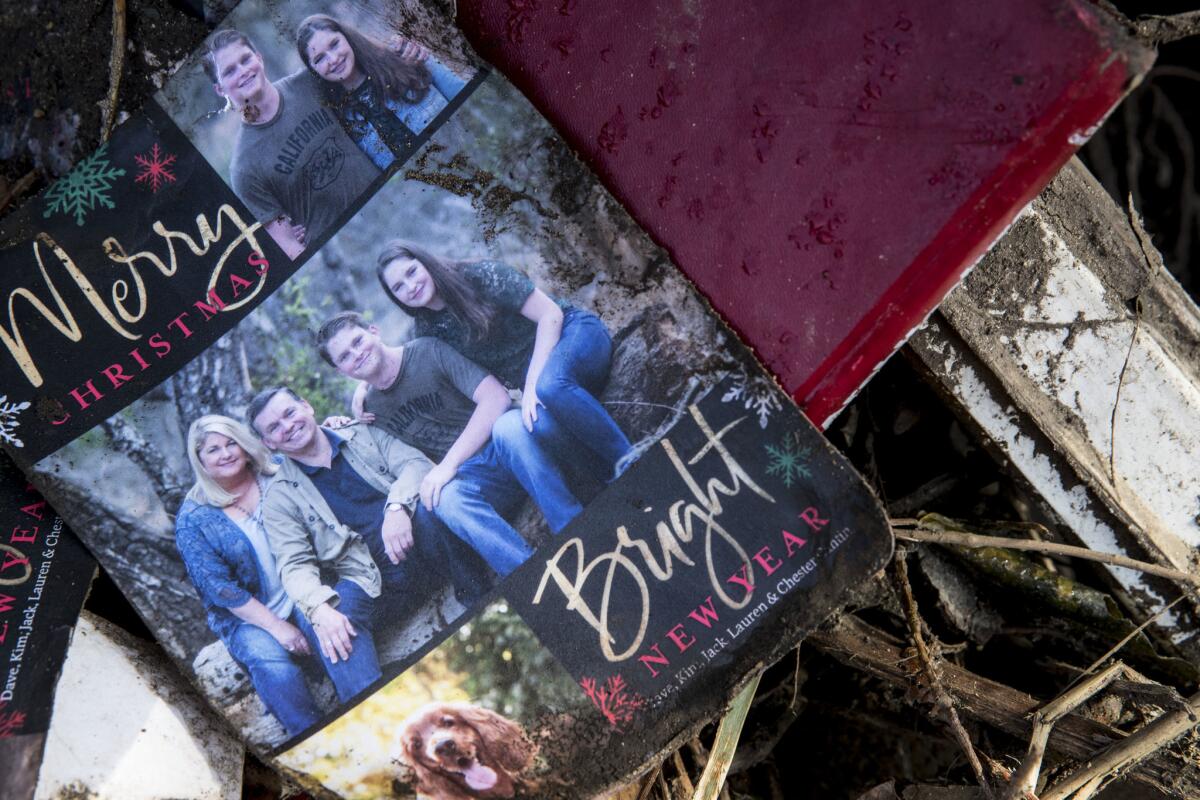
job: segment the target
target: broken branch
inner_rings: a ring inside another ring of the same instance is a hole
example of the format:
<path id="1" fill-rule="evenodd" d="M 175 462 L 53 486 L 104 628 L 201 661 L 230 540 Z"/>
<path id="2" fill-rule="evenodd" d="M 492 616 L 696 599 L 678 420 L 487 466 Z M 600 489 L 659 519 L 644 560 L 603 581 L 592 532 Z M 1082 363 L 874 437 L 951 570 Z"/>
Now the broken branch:
<path id="1" fill-rule="evenodd" d="M 953 700 L 942 685 L 921 631 L 921 620 L 907 575 L 906 553 L 902 549 L 895 559 L 895 574 L 911 636 L 914 642 L 919 660 L 933 690 L 937 703 L 941 708 L 956 740 L 966 756 L 978 782 L 987 795 L 991 797 L 991 788 L 984 775 L 982 766 L 969 735 L 960 721 Z"/>
<path id="2" fill-rule="evenodd" d="M 961 711 L 1012 735 L 1027 739 L 1031 733 L 1030 716 L 1044 704 L 1034 697 L 947 662 L 942 665 L 941 680 Z M 894 685 L 907 686 L 912 680 L 904 665 L 905 656 L 900 641 L 850 615 L 844 615 L 833 628 L 810 634 L 806 641 L 840 660 L 848 666 L 865 671 Z M 1190 800 L 1200 796 L 1200 764 L 1168 749 L 1162 749 L 1129 766 L 1129 777 L 1155 789 L 1174 800 Z M 1083 761 L 1091 760 L 1100 746 L 1125 739 L 1128 735 L 1115 728 L 1077 714 L 1069 714 L 1061 719 L 1050 734 L 1048 744 L 1049 752 Z"/>
<path id="3" fill-rule="evenodd" d="M 115 123 L 120 84 L 124 68 L 126 41 L 126 0 L 114 0 L 113 9 L 113 40 L 110 58 L 110 78 L 109 91 L 104 105 L 102 118 L 101 141 L 106 142 L 109 138 Z"/>
<path id="4" fill-rule="evenodd" d="M 976 548 L 994 547 L 1054 554 L 1094 561 L 1127 568 L 1200 587 L 1200 577 L 1179 570 L 1150 563 L 1115 554 L 1100 552 L 1081 547 L 1052 542 L 1027 540 L 1008 537 L 989 536 L 951 530 L 932 530 L 920 527 L 908 528 L 893 528 L 897 540 L 954 545 Z"/>
<path id="5" fill-rule="evenodd" d="M 1134 22 L 1134 27 L 1137 37 L 1151 47 L 1200 34 L 1200 11 L 1191 11 L 1167 16 L 1144 16 Z"/>
<path id="6" fill-rule="evenodd" d="M 1066 800 L 1077 792 L 1093 784 L 1098 784 L 1104 777 L 1138 764 L 1155 755 L 1168 744 L 1200 724 L 1200 692 L 1187 699 L 1185 708 L 1165 713 L 1125 739 L 1114 744 L 1078 771 L 1042 794 L 1040 800 Z"/>

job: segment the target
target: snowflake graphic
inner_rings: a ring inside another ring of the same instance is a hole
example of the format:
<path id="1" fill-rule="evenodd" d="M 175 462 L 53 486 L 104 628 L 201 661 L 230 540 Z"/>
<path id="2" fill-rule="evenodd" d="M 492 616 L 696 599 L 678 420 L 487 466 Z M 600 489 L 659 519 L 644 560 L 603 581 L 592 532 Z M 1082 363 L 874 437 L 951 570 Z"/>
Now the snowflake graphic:
<path id="1" fill-rule="evenodd" d="M 23 442 L 13 434 L 13 430 L 20 425 L 17 419 L 19 413 L 30 407 L 31 403 L 27 401 L 19 403 L 8 403 L 6 395 L 0 395 L 0 441 L 7 442 L 15 447 L 23 447 Z"/>
<path id="2" fill-rule="evenodd" d="M 811 477 L 811 471 L 806 463 L 812 452 L 810 447 L 800 447 L 799 442 L 799 435 L 795 433 L 785 435 L 778 447 L 770 444 L 764 445 L 770 460 L 765 474 L 781 477 L 785 486 L 790 488 L 797 479 Z"/>
<path id="3" fill-rule="evenodd" d="M 5 739 L 13 737 L 23 726 L 26 720 L 26 713 L 19 711 L 0 711 L 0 739 Z M 0 710 L 6 705 L 5 703 L 0 703 Z"/>
<path id="4" fill-rule="evenodd" d="M 766 375 L 749 375 L 743 367 L 732 379 L 732 385 L 721 398 L 723 402 L 742 402 L 745 408 L 754 412 L 757 416 L 761 428 L 766 429 L 771 413 L 782 409 L 778 388 Z"/>
<path id="5" fill-rule="evenodd" d="M 81 161 L 67 176 L 57 181 L 46 193 L 47 206 L 42 217 L 47 218 L 56 213 L 73 214 L 77 225 L 82 226 L 87 213 L 98 205 L 111 209 L 115 206 L 109 195 L 116 177 L 127 174 L 123 168 L 113 168 L 104 156 L 108 144 L 99 146 L 95 153 Z"/>
<path id="6" fill-rule="evenodd" d="M 164 184 L 176 182 L 176 176 L 168 169 L 176 160 L 177 156 L 173 154 L 164 156 L 156 142 L 149 153 L 135 155 L 135 161 L 141 169 L 134 181 L 138 183 L 149 183 L 155 194 Z"/>

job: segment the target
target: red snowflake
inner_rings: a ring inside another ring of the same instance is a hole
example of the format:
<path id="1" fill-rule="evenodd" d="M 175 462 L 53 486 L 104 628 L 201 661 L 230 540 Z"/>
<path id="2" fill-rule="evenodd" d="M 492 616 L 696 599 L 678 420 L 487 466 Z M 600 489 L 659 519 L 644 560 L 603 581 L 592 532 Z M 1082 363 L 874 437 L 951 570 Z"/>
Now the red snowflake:
<path id="1" fill-rule="evenodd" d="M 176 177 L 168 168 L 176 161 L 176 155 L 172 154 L 164 156 L 156 142 L 148 155 L 135 155 L 135 161 L 141 169 L 134 180 L 138 183 L 148 182 L 155 194 L 165 183 L 172 183 L 176 181 Z"/>
<path id="2" fill-rule="evenodd" d="M 6 739 L 12 737 L 22 728 L 26 720 L 26 713 L 18 711 L 0 711 L 0 739 Z M 0 703 L 0 709 L 3 709 L 5 703 Z"/>
<path id="3" fill-rule="evenodd" d="M 595 706 L 608 721 L 613 728 L 619 729 L 633 720 L 635 712 L 644 706 L 647 701 L 637 693 L 628 691 L 623 678 L 619 675 L 609 676 L 602 687 L 598 688 L 595 678 L 584 677 L 580 682 L 581 687 Z"/>

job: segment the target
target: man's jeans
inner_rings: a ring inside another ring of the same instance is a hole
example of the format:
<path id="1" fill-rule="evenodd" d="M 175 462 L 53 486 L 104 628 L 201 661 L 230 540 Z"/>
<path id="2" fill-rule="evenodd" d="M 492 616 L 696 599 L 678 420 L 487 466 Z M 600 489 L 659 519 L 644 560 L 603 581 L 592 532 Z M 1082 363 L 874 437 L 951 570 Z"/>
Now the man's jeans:
<path id="1" fill-rule="evenodd" d="M 537 385 L 537 394 L 545 409 L 540 409 L 533 433 L 543 450 L 557 457 L 588 461 L 587 466 L 595 466 L 597 476 L 607 483 L 615 478 L 619 462 L 633 449 L 630 442 L 597 398 L 608 382 L 612 356 L 611 338 L 602 321 L 592 313 L 572 308 L 565 315 L 560 339 L 550 354 Z M 580 446 L 594 454 L 594 459 L 580 459 Z"/>
<path id="2" fill-rule="evenodd" d="M 530 556 L 532 549 L 502 515 L 511 513 L 526 493 L 538 505 L 551 529 L 557 533 L 583 509 L 564 482 L 562 474 L 529 432 L 524 429 L 519 409 L 512 409 L 501 416 L 493 427 L 492 438 L 484 448 L 460 467 L 455 477 L 443 488 L 435 513 L 451 531 L 473 548 L 500 577 L 507 576 Z"/>
<path id="3" fill-rule="evenodd" d="M 307 657 L 290 653 L 267 631 L 251 623 L 242 623 L 225 642 L 232 655 L 244 667 L 264 704 L 280 722 L 290 736 L 295 736 L 317 723 L 322 714 L 304 681 L 302 662 Z M 349 659 L 333 664 L 321 653 L 318 637 L 303 614 L 295 609 L 289 621 L 300 629 L 309 642 L 315 657 L 319 658 L 334 686 L 341 704 L 347 702 L 377 680 L 381 675 L 370 627 L 375 603 L 356 583 L 341 579 L 334 587 L 340 598 L 337 609 L 351 620 L 358 635 L 352 639 L 352 651 Z"/>
<path id="4" fill-rule="evenodd" d="M 413 545 L 399 564 L 393 564 L 387 555 L 381 537 L 368 537 L 368 548 L 381 573 L 382 591 L 377 603 L 376 619 L 380 625 L 414 611 L 444 585 L 446 578 L 451 581 L 456 596 L 461 604 L 469 607 L 495 583 L 489 571 L 478 555 L 452 534 L 434 512 L 427 511 L 418 501 L 412 520 Z"/>

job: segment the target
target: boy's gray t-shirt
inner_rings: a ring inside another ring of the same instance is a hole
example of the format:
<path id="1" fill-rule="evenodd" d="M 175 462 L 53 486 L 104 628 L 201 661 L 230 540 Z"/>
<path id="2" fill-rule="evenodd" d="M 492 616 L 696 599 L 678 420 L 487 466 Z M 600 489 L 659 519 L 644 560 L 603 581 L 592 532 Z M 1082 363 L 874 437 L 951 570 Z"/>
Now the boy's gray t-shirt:
<path id="1" fill-rule="evenodd" d="M 461 433 L 477 406 L 472 396 L 488 373 L 441 340 L 430 338 L 418 338 L 405 344 L 399 374 L 388 389 L 369 388 L 364 399 L 364 410 L 375 414 L 375 424 L 402 441 L 420 450 L 436 463 L 440 461 Z"/>
<path id="2" fill-rule="evenodd" d="M 269 223 L 281 215 L 306 228 L 308 242 L 316 241 L 349 209 L 381 173 L 346 134 L 335 113 L 326 106 L 319 80 L 303 69 L 274 83 L 280 94 L 280 108 L 272 121 L 261 124 L 242 123 L 230 167 L 231 181 L 235 192 L 259 222 Z"/>

